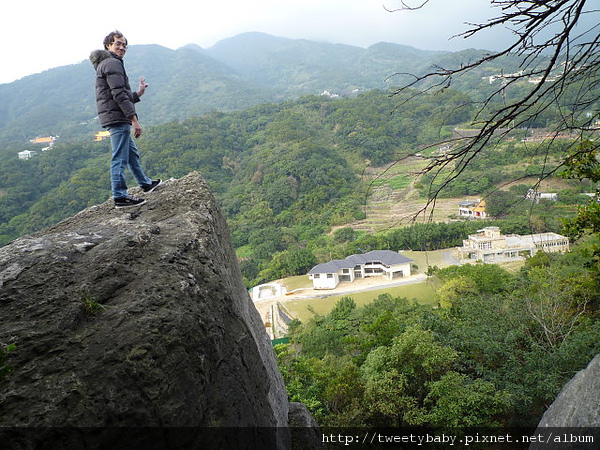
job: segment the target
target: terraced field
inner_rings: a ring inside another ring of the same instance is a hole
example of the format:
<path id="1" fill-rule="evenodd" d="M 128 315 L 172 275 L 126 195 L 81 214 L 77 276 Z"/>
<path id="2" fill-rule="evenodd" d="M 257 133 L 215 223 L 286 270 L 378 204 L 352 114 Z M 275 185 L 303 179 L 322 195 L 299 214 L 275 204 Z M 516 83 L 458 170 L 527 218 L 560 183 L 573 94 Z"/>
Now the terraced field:
<path id="1" fill-rule="evenodd" d="M 432 221 L 439 222 L 448 222 L 451 218 L 455 218 L 458 210 L 458 202 L 465 198 L 447 198 L 439 199 L 433 204 L 428 205 L 426 198 L 420 196 L 415 186 L 418 181 L 418 174 L 427 164 L 427 160 L 422 158 L 414 157 L 398 163 L 393 163 L 383 167 L 369 168 L 365 171 L 365 177 L 370 183 L 369 193 L 363 204 L 366 219 L 353 222 L 345 227 L 349 226 L 358 231 L 375 232 L 398 227 L 407 226 L 413 223 Z"/>

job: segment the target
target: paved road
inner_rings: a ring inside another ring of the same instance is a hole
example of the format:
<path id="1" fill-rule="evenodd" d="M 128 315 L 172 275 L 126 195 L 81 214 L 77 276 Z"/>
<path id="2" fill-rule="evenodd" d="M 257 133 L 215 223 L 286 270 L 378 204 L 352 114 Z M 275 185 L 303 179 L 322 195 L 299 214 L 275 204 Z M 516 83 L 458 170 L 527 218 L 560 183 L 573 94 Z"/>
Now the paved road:
<path id="1" fill-rule="evenodd" d="M 443 260 L 444 262 L 449 264 L 450 265 L 461 265 L 461 263 L 453 256 L 453 252 L 451 251 L 445 251 L 443 254 Z"/>

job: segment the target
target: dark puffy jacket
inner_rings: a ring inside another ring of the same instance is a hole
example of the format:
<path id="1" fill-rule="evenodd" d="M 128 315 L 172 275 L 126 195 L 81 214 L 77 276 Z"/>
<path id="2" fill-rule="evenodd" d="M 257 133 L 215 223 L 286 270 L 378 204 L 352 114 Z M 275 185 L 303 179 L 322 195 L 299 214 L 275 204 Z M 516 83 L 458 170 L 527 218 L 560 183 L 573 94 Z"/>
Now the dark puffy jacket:
<path id="1" fill-rule="evenodd" d="M 91 53 L 89 58 L 96 71 L 96 79 L 95 86 L 97 107 L 99 120 L 102 127 L 107 127 L 120 124 L 131 123 L 131 117 L 136 114 L 134 103 L 137 103 L 140 99 L 137 93 L 131 91 L 129 81 L 124 66 L 123 60 L 114 54 L 105 50 L 96 50 Z"/>

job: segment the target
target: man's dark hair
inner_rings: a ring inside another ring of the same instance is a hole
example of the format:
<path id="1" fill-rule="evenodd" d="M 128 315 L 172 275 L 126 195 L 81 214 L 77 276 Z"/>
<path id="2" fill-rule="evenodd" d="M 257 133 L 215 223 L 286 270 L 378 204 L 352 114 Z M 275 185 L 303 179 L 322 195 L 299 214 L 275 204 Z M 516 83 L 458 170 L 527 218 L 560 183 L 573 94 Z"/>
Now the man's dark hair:
<path id="1" fill-rule="evenodd" d="M 114 42 L 116 38 L 122 38 L 124 39 L 126 44 L 127 44 L 127 40 L 121 32 L 117 30 L 115 30 L 109 34 L 105 37 L 103 42 L 105 50 L 106 49 L 108 49 L 109 45 L 113 43 Z"/>

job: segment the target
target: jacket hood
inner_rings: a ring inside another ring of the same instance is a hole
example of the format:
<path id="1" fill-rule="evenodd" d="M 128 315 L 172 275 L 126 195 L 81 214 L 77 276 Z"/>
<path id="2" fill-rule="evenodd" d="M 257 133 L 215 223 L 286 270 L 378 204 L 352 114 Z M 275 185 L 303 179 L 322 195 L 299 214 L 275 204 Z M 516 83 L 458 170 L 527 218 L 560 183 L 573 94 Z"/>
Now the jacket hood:
<path id="1" fill-rule="evenodd" d="M 95 69 L 96 69 L 101 62 L 107 59 L 112 57 L 111 53 L 106 50 L 104 50 L 98 49 L 100 50 L 95 50 L 90 53 L 89 59 Z"/>

